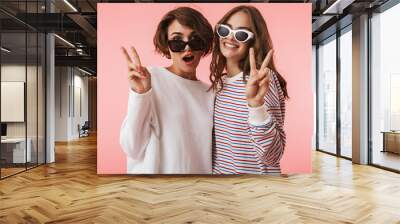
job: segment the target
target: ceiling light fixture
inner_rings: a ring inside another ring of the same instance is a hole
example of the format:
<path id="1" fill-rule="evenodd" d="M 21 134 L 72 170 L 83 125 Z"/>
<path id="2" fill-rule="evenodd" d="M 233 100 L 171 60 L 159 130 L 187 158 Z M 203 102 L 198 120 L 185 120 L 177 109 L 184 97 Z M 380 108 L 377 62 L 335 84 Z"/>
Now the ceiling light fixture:
<path id="1" fill-rule="evenodd" d="M 65 4 L 67 4 L 73 11 L 78 12 L 78 11 L 68 0 L 64 0 Z"/>
<path id="2" fill-rule="evenodd" d="M 75 45 L 74 45 L 70 42 L 60 36 L 56 34 L 53 35 L 68 45 L 74 48 L 75 48 Z"/>
<path id="3" fill-rule="evenodd" d="M 12 51 L 6 48 L 2 47 L 0 48 L 2 52 L 3 51 L 7 53 L 10 53 Z"/>
<path id="4" fill-rule="evenodd" d="M 84 73 L 89 75 L 90 76 L 94 75 L 93 74 L 85 70 L 78 67 L 78 71 L 79 70 Z"/>
<path id="5" fill-rule="evenodd" d="M 327 14 L 342 14 L 344 9 L 354 2 L 356 0 L 337 0 L 327 8 L 322 14 L 326 15 Z"/>

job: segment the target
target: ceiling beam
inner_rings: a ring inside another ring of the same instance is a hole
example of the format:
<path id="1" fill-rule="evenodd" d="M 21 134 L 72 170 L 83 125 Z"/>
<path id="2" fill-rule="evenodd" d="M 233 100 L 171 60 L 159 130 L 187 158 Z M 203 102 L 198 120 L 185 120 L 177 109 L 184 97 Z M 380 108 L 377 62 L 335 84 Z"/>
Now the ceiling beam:
<path id="1" fill-rule="evenodd" d="M 81 14 L 77 14 L 73 13 L 75 14 L 67 14 L 67 16 L 83 29 L 90 37 L 95 39 L 97 36 L 97 32 L 96 28 L 95 28 L 88 22 L 86 18 L 84 18 Z"/>
<path id="2" fill-rule="evenodd" d="M 342 14 L 344 10 L 345 9 L 354 2 L 356 1 L 354 0 L 336 0 L 325 9 L 324 10 L 322 14 L 326 15 L 329 14 Z"/>

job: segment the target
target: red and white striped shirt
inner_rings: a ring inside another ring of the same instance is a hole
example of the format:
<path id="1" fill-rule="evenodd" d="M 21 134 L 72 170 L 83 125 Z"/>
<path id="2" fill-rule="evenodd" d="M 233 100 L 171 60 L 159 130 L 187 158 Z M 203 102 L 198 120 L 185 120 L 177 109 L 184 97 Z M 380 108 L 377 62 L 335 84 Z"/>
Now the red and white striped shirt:
<path id="1" fill-rule="evenodd" d="M 258 108 L 250 108 L 246 99 L 245 87 L 246 83 L 243 80 L 243 74 L 241 73 L 231 77 L 225 78 L 223 89 L 217 93 L 216 97 L 214 113 L 214 141 L 213 164 L 213 173 L 218 174 L 237 174 L 248 173 L 255 174 L 280 173 L 280 160 L 284 152 L 286 135 L 283 128 L 284 124 L 285 110 L 285 98 L 276 74 L 272 74 L 269 91 L 265 97 L 265 104 Z"/>

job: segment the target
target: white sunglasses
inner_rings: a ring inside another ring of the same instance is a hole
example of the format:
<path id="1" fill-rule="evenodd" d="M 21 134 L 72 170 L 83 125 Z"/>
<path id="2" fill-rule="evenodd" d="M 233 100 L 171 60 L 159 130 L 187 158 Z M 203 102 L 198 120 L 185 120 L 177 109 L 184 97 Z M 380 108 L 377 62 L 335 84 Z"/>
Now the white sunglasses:
<path id="1" fill-rule="evenodd" d="M 216 29 L 216 31 L 220 38 L 226 38 L 232 34 L 233 32 L 233 35 L 236 41 L 243 43 L 246 42 L 254 37 L 254 35 L 252 32 L 245 29 L 231 29 L 228 25 L 222 24 L 217 24 Z"/>

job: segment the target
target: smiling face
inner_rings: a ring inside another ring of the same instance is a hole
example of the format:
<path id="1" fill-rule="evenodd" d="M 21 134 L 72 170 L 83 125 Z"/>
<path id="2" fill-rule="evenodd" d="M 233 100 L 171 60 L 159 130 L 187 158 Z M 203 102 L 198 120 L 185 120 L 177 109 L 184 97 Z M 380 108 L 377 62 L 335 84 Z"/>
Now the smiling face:
<path id="1" fill-rule="evenodd" d="M 169 53 L 173 63 L 172 65 L 173 69 L 176 73 L 185 74 L 190 74 L 195 73 L 197 67 L 202 56 L 204 52 L 202 51 L 194 51 L 188 46 L 190 45 L 186 45 L 185 50 L 181 52 L 173 52 L 169 47 Z M 182 40 L 186 42 L 193 39 L 199 38 L 198 34 L 190 28 L 186 26 L 181 25 L 176 19 L 168 26 L 168 40 Z"/>
<path id="2" fill-rule="evenodd" d="M 231 60 L 237 62 L 244 58 L 248 53 L 249 47 L 249 43 L 251 43 L 251 40 L 243 43 L 236 41 L 232 34 L 225 38 L 220 38 L 219 42 L 221 54 L 228 60 Z M 240 11 L 238 11 L 231 16 L 224 24 L 229 26 L 232 29 L 245 29 L 250 31 L 251 24 L 250 19 L 247 13 Z"/>

